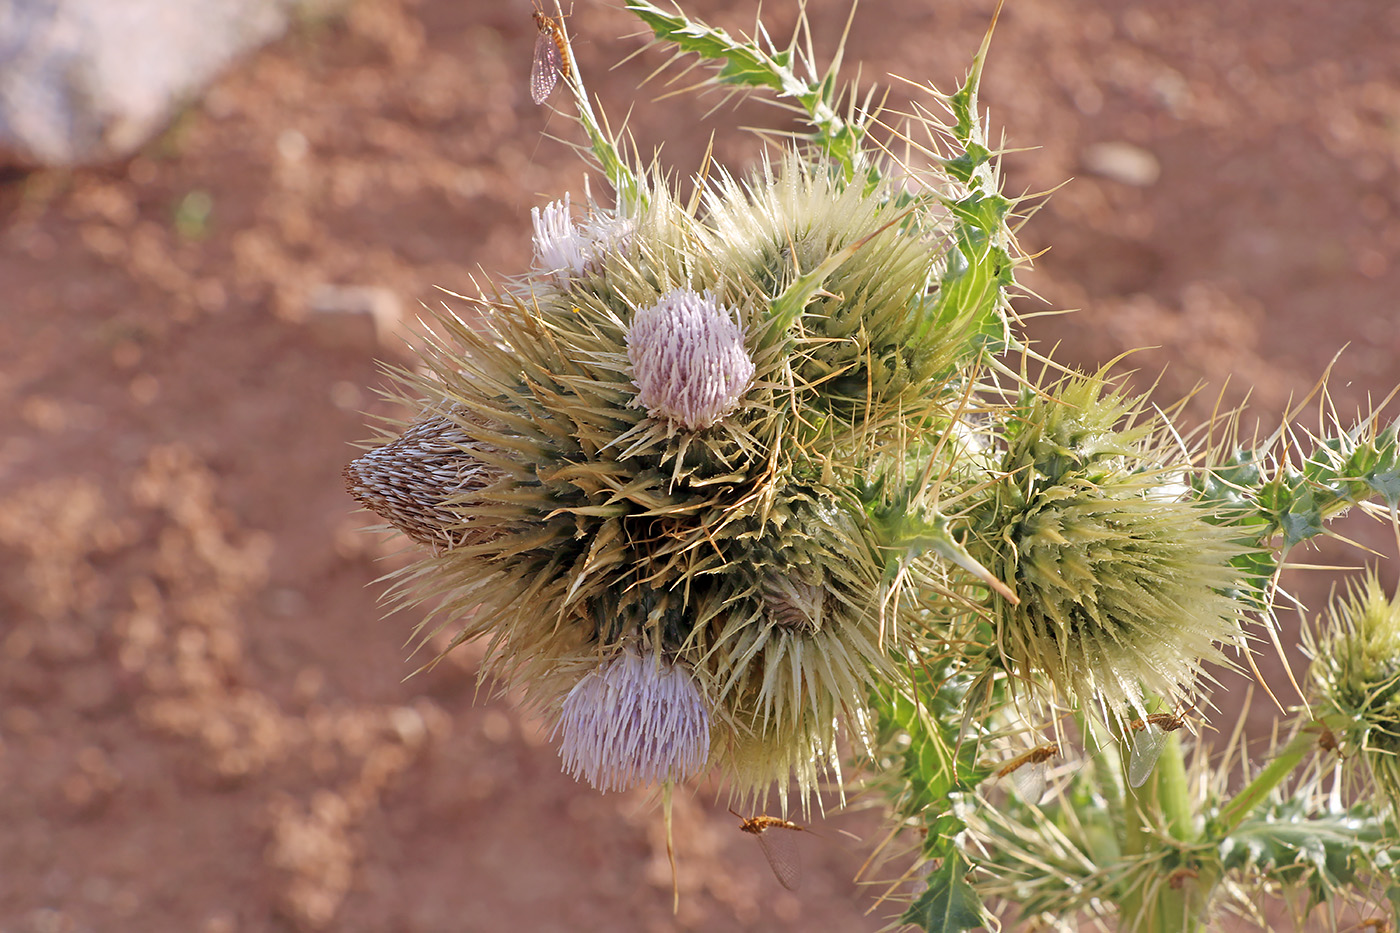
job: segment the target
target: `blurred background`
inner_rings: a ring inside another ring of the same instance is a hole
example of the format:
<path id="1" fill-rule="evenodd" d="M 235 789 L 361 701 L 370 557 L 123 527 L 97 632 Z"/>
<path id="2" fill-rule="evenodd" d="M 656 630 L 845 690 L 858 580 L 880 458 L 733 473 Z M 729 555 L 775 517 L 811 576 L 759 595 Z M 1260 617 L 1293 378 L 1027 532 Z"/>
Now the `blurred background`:
<path id="1" fill-rule="evenodd" d="M 6 170 L 0 187 L 0 932 L 736 930 L 877 931 L 897 909 L 853 878 L 880 834 L 879 814 L 867 809 L 813 818 L 800 891 L 783 891 L 710 784 L 678 796 L 675 821 L 682 905 L 674 916 L 659 809 L 644 793 L 601 796 L 563 776 L 547 733 L 477 679 L 475 648 L 415 677 L 407 613 L 383 618 L 376 579 L 403 561 L 399 540 L 366 534 L 339 477 L 370 414 L 386 414 L 379 361 L 406 363 L 398 323 L 489 276 L 524 272 L 530 260 L 529 209 L 584 185 L 574 123 L 530 102 L 527 84 L 535 32 L 529 0 L 358 0 L 342 15 L 303 19 L 284 37 L 236 64 L 136 156 L 102 168 Z M 1265 432 L 1331 368 L 1330 396 L 1345 421 L 1400 383 L 1400 6 L 1368 0 L 1007 1 L 986 66 L 981 100 L 1004 147 L 1008 193 L 1057 191 L 1021 231 L 1031 315 L 1031 334 L 1062 361 L 1093 369 L 1144 346 L 1115 365 L 1165 406 L 1205 384 L 1186 409 L 1190 424 L 1243 401 Z M 663 62 L 616 3 L 575 0 L 569 22 L 582 72 L 609 116 L 684 178 L 712 140 L 717 160 L 738 169 L 760 150 L 740 126 L 780 126 L 785 113 L 752 102 L 736 108 L 641 82 Z M 844 74 L 890 88 L 889 108 L 902 111 L 919 91 L 889 74 L 950 89 L 965 72 L 993 13 L 991 0 L 863 0 L 847 40 Z M 689 0 L 686 10 L 735 33 L 754 30 L 754 0 Z M 846 0 L 808 0 L 818 55 L 830 59 L 850 10 Z M 1297 570 L 1286 582 L 1313 615 L 1324 606 L 1334 573 Z M 1393 557 L 1386 525 L 1348 522 L 1344 533 Z M 1361 563 L 1364 553 L 1328 545 L 1293 557 L 1317 565 Z M 1223 733 L 1239 711 L 1247 679 L 1224 674 Z M 796 17 L 791 4 L 769 4 L 766 27 L 785 40 Z M 1261 663 L 1285 704 L 1295 699 L 1267 645 Z M 1265 735 L 1276 710 L 1260 700 L 1249 710 L 1251 734 Z M 1282 629 L 1288 661 L 1301 671 L 1294 616 Z"/>

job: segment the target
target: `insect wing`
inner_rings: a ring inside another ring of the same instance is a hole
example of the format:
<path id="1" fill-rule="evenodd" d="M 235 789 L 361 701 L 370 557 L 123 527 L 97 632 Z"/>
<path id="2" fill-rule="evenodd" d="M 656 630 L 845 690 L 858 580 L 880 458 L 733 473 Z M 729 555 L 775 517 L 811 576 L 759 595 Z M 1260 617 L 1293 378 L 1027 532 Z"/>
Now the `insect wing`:
<path id="1" fill-rule="evenodd" d="M 760 846 L 777 880 L 788 890 L 796 890 L 800 884 L 801 873 L 798 849 L 796 838 L 796 830 L 775 823 L 763 829 L 756 834 Z"/>
<path id="2" fill-rule="evenodd" d="M 1038 804 L 1044 795 L 1047 786 L 1048 760 L 1024 764 L 1012 773 L 1012 778 L 1018 794 L 1024 802 L 1031 804 Z"/>
<path id="3" fill-rule="evenodd" d="M 562 60 L 554 38 L 554 26 L 542 18 L 537 16 L 540 26 L 534 49 L 530 79 L 530 91 L 533 102 L 537 105 L 543 105 L 556 85 L 562 64 Z"/>
<path id="4" fill-rule="evenodd" d="M 1142 786 L 1151 774 L 1166 744 L 1167 734 L 1163 731 L 1147 726 L 1143 730 L 1136 733 L 1134 737 L 1128 764 L 1128 782 L 1134 789 Z"/>

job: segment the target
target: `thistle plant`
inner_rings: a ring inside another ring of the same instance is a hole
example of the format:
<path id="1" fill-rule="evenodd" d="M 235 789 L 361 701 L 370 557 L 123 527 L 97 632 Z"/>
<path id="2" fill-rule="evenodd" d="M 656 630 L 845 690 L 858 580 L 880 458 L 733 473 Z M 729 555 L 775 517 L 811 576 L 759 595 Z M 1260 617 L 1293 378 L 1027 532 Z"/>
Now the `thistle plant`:
<path id="1" fill-rule="evenodd" d="M 1328 611 L 1329 622 L 1316 633 L 1308 632 L 1313 663 L 1310 669 L 1313 697 L 1312 712 L 1337 751 L 1349 756 L 1343 758 L 1343 769 L 1360 771 L 1358 783 L 1375 791 L 1374 805 L 1381 813 L 1400 805 L 1400 596 L 1388 598 L 1374 572 L 1352 586 L 1348 594 L 1336 598 Z"/>
<path id="2" fill-rule="evenodd" d="M 1251 892 L 1301 891 L 1300 914 L 1398 903 L 1396 802 L 1400 797 L 1400 612 L 1375 577 L 1338 602 L 1313 640 L 1309 699 L 1261 765 L 1245 757 L 1237 729 L 1222 755 L 1193 740 L 1213 714 L 1211 666 L 1252 666 L 1251 651 L 1273 641 L 1284 555 L 1352 506 L 1395 519 L 1400 498 L 1400 442 L 1374 415 L 1309 437 L 1291 424 L 1258 444 L 1240 442 L 1238 413 L 1194 428 L 1105 374 L 1072 372 L 1027 344 L 1012 308 L 1023 204 L 1004 195 L 975 94 L 989 44 L 977 51 L 967 82 L 949 94 L 923 86 L 910 114 L 882 113 L 862 101 L 798 46 L 740 38 L 640 0 L 627 4 L 665 48 L 715 66 L 709 84 L 734 92 L 771 92 L 806 125 L 746 171 L 712 166 L 685 198 L 663 170 L 634 157 L 594 111 L 560 16 L 551 27 L 586 149 L 609 195 L 576 211 L 568 193 L 533 211 L 533 268 L 495 281 L 428 322 L 419 365 L 393 371 L 409 418 L 390 425 L 344 473 L 350 494 L 426 551 L 392 578 L 389 599 L 421 609 L 418 640 L 439 656 L 470 640 L 488 645 L 482 675 L 514 689 L 553 722 L 565 770 L 603 792 L 676 785 L 713 772 L 739 797 L 810 800 L 848 757 L 916 842 L 898 921 L 929 931 L 978 928 L 996 910 L 1067 929 L 1085 921 L 1144 931 L 1205 930 L 1221 910 L 1257 911 Z"/>

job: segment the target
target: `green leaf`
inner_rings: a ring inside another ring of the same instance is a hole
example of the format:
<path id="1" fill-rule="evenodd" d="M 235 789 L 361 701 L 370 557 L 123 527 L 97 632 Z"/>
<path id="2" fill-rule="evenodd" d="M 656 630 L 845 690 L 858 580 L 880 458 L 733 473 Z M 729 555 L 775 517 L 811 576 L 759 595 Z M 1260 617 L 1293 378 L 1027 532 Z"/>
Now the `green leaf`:
<path id="1" fill-rule="evenodd" d="M 690 53 L 721 65 L 714 81 L 722 85 L 769 89 L 780 99 L 790 98 L 804 114 L 813 131 L 809 138 L 839 164 L 846 180 L 854 176 L 864 129 L 847 123 L 831 106 L 836 94 L 834 75 L 829 73 L 814 83 L 797 76 L 792 49 L 779 50 L 771 46 L 765 52 L 756 42 L 736 40 L 725 31 L 691 19 L 679 12 L 669 13 L 644 0 L 631 0 L 626 7 L 651 28 L 658 42 L 671 44 L 684 53 Z"/>
<path id="2" fill-rule="evenodd" d="M 942 865 L 928 877 L 928 887 L 903 915 L 900 922 L 915 925 L 926 933 L 953 933 L 985 926 L 985 910 L 977 893 L 965 879 L 967 868 L 960 855 L 952 855 L 944 860 Z"/>

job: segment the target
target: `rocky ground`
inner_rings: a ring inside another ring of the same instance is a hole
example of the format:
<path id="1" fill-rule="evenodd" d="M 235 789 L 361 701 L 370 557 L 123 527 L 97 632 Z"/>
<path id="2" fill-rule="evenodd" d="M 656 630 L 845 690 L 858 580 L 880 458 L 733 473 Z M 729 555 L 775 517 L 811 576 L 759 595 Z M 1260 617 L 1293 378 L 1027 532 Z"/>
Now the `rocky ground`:
<path id="1" fill-rule="evenodd" d="M 562 775 L 548 737 L 506 699 L 476 689 L 473 653 L 406 680 L 411 616 L 381 617 L 374 580 L 399 559 L 397 541 L 365 535 L 338 478 L 384 381 L 375 360 L 405 361 L 396 343 L 310 313 L 350 286 L 410 309 L 472 288 L 474 275 L 522 271 L 529 262 L 529 208 L 583 185 L 572 123 L 530 102 L 526 85 L 534 34 L 528 1 L 362 0 L 345 19 L 309 23 L 232 70 L 138 158 L 100 170 L 12 172 L 0 178 L 0 857 L 0 929 L 3 933 L 350 931 L 754 930 L 876 931 L 891 910 L 853 879 L 879 826 L 868 811 L 815 819 L 799 893 L 781 890 L 710 786 L 678 802 L 676 820 L 682 907 L 674 917 L 658 812 L 642 795 L 600 796 Z M 982 98 L 1005 142 L 1008 191 L 1057 191 L 1020 234 L 1035 262 L 1022 312 L 1080 309 L 1032 321 L 1032 332 L 1065 361 L 1096 368 L 1134 347 L 1151 347 L 1121 362 L 1165 404 L 1207 383 L 1186 410 L 1193 419 L 1248 398 L 1265 431 L 1332 366 L 1331 397 L 1345 419 L 1400 383 L 1400 7 L 1368 0 L 1188 0 L 1162 5 L 1085 0 L 1008 0 L 987 67 Z M 643 44 L 615 4 L 578 0 L 570 21 L 581 66 L 607 111 L 682 173 L 694 170 L 711 135 L 720 161 L 739 165 L 758 149 L 736 125 L 771 125 L 778 112 L 749 103 L 737 111 L 638 85 L 662 60 L 646 53 L 610 70 Z M 886 73 L 947 87 L 964 71 L 992 13 L 990 2 L 865 0 L 858 11 L 845 56 L 901 110 L 918 91 Z M 818 51 L 830 54 L 849 11 L 843 0 L 810 0 Z M 755 3 L 697 0 L 687 8 L 736 32 L 752 28 Z M 1293 590 L 1316 610 L 1334 578 L 1319 570 L 1293 575 Z M 1387 527 L 1359 524 L 1347 533 L 1393 552 Z M 1357 563 L 1362 555 L 1330 546 L 1301 560 Z M 793 16 L 770 5 L 772 34 L 785 37 Z M 1257 702 L 1250 725 L 1261 734 L 1273 713 Z M 1233 678 L 1226 695 L 1236 707 L 1245 681 Z"/>

